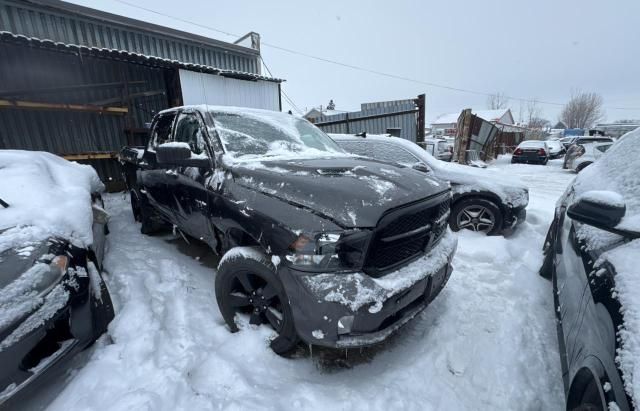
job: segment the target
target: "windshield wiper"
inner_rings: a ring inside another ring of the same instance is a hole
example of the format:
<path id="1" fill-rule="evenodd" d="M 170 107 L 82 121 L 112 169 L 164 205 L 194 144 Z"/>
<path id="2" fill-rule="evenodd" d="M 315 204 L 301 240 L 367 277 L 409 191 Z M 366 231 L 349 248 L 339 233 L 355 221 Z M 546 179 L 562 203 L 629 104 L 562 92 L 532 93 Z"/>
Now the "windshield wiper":
<path id="1" fill-rule="evenodd" d="M 9 204 L 4 201 L 0 198 L 0 205 L 5 208 L 8 208 L 9 206 Z"/>

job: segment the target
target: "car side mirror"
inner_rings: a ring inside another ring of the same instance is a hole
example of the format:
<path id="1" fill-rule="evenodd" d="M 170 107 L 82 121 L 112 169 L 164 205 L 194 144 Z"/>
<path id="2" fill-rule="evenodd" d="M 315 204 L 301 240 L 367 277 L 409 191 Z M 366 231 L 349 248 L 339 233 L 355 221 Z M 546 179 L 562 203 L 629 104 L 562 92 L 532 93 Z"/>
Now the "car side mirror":
<path id="1" fill-rule="evenodd" d="M 158 163 L 164 165 L 168 165 L 205 168 L 211 166 L 210 160 L 206 155 L 200 156 L 193 153 L 188 143 L 180 142 L 170 142 L 159 145 L 156 149 L 156 158 Z"/>
<path id="2" fill-rule="evenodd" d="M 423 163 L 417 162 L 419 163 L 415 163 L 412 167 L 413 169 L 422 172 L 427 173 L 429 172 L 429 168 L 425 165 Z"/>
<path id="3" fill-rule="evenodd" d="M 618 193 L 610 191 L 588 191 L 577 198 L 567 209 L 567 215 L 572 219 L 579 222 L 605 230 L 617 232 L 619 230 L 611 230 L 617 226 L 625 215 L 626 209 L 623 198 Z"/>

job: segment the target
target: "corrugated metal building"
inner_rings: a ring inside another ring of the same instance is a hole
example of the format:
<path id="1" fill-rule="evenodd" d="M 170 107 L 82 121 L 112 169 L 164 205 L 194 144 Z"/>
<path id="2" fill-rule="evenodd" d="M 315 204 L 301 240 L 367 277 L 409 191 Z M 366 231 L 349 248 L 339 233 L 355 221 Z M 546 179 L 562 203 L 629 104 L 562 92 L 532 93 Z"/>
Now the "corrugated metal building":
<path id="1" fill-rule="evenodd" d="M 306 117 L 312 122 L 327 133 L 342 134 L 355 134 L 365 132 L 373 134 L 389 134 L 415 142 L 424 140 L 424 94 L 415 99 L 409 99 L 361 104 L 361 110 L 357 112 L 350 112 L 328 115 L 321 115 Z"/>
<path id="2" fill-rule="evenodd" d="M 124 145 L 144 143 L 148 131 L 145 126 L 157 111 L 177 105 L 201 103 L 244 106 L 280 110 L 280 80 L 260 76 L 259 35 L 251 33 L 252 48 L 223 42 L 55 0 L 0 0 L 0 148 L 45 150 L 76 160 L 92 164 L 105 182 L 117 183 L 120 177 L 114 154 Z"/>

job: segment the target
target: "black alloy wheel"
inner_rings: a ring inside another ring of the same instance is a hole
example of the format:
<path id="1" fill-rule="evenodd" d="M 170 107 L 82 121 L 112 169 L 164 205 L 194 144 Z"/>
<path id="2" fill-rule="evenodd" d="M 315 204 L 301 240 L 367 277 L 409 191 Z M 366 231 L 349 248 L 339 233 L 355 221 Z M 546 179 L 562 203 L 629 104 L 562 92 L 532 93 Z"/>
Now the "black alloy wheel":
<path id="1" fill-rule="evenodd" d="M 216 278 L 216 296 L 219 308 L 224 319 L 232 332 L 238 331 L 236 320 L 236 314 L 244 314 L 249 316 L 249 323 L 253 325 L 268 325 L 277 333 L 277 337 L 271 341 L 271 347 L 278 355 L 285 355 L 296 348 L 298 340 L 293 321 L 292 313 L 281 282 L 277 277 L 271 264 L 266 259 L 259 261 L 243 255 L 225 261 L 220 265 Z"/>

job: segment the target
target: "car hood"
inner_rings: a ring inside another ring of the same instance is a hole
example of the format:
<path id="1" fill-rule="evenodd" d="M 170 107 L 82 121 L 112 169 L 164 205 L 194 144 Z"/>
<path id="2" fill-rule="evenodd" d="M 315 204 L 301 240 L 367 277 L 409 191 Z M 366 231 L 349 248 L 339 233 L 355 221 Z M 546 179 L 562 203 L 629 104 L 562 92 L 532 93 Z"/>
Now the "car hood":
<path id="1" fill-rule="evenodd" d="M 375 227 L 379 219 L 385 211 L 409 203 L 436 195 L 449 189 L 449 184 L 412 169 L 374 160 L 357 157 L 340 157 L 291 160 L 278 160 L 242 163 L 237 163 L 230 168 L 237 184 L 276 198 L 296 206 L 302 207 L 331 220 L 344 228 L 367 227 Z"/>
<path id="2" fill-rule="evenodd" d="M 434 171 L 437 177 L 443 180 L 450 181 L 453 187 L 454 193 L 461 193 L 477 191 L 485 191 L 493 193 L 499 197 L 506 204 L 510 204 L 515 207 L 527 206 L 528 202 L 528 188 L 517 178 L 506 174 L 498 170 L 484 169 L 477 168 L 455 164 L 443 163 Z"/>
<path id="3" fill-rule="evenodd" d="M 39 277 L 41 272 L 48 271 L 49 265 L 39 260 L 49 252 L 50 244 L 46 241 L 42 242 L 34 242 L 18 247 L 8 249 L 0 253 L 0 310 L 3 314 L 0 318 L 0 341 L 4 338 L 14 325 L 40 305 L 41 300 L 36 297 L 37 293 L 31 289 Z"/>

